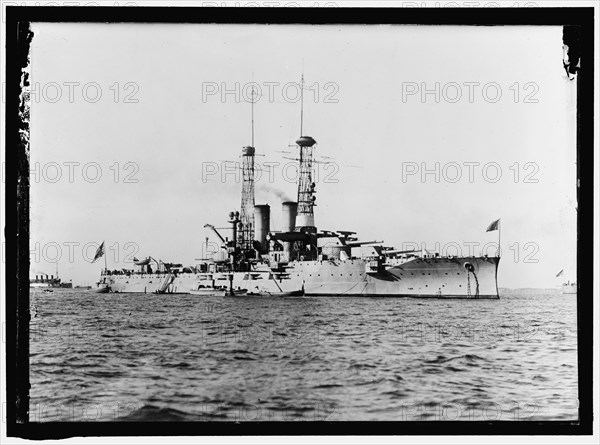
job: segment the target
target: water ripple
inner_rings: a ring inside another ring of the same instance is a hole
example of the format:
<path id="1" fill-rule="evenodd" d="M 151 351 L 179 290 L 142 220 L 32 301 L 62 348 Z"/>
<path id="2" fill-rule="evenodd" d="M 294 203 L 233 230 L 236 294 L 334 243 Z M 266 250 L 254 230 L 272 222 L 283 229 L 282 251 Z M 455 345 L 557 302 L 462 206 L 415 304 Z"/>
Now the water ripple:
<path id="1" fill-rule="evenodd" d="M 31 400 L 33 421 L 75 420 L 164 421 L 251 420 L 524 420 L 577 419 L 577 355 L 576 300 L 570 296 L 547 292 L 507 295 L 497 301 L 423 300 L 395 298 L 336 298 L 255 299 L 170 295 L 100 294 L 60 290 L 50 295 L 32 292 L 32 303 L 37 313 L 31 324 Z"/>

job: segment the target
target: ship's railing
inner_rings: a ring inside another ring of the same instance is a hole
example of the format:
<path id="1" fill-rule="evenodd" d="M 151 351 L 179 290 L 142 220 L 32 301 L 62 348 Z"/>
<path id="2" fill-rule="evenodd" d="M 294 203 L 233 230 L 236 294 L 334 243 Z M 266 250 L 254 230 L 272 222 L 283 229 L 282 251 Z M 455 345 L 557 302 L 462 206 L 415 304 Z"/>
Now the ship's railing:
<path id="1" fill-rule="evenodd" d="M 112 270 L 102 269 L 101 276 L 165 276 L 169 274 L 225 274 L 235 272 L 242 272 L 253 273 L 255 270 L 233 270 L 228 266 L 219 265 L 213 270 L 203 270 L 197 267 L 191 266 L 172 268 L 165 270 L 154 270 L 150 272 L 144 271 L 140 271 L 129 269 L 114 269 Z"/>

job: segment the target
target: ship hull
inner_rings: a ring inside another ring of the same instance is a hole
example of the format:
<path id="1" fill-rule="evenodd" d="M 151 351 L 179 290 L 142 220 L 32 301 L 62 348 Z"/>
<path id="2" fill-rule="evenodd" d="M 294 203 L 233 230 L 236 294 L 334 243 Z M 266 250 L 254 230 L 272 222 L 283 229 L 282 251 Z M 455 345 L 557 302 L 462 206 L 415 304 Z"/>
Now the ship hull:
<path id="1" fill-rule="evenodd" d="M 268 292 L 294 292 L 303 288 L 306 296 L 391 297 L 456 298 L 498 299 L 497 274 L 499 258 L 482 257 L 438 258 L 415 258 L 398 265 L 385 267 L 375 272 L 369 270 L 368 261 L 361 259 L 341 261 L 304 261 L 290 263 L 282 274 L 268 271 L 247 273 L 243 272 L 227 273 L 215 273 L 210 276 L 217 286 L 229 286 L 230 281 L 234 289 L 260 290 Z M 160 289 L 166 275 L 154 274 L 105 275 L 113 292 L 151 293 Z M 206 283 L 206 274 L 184 273 L 176 275 L 165 293 L 188 293 Z M 472 265 L 472 271 L 466 270 L 467 265 Z"/>

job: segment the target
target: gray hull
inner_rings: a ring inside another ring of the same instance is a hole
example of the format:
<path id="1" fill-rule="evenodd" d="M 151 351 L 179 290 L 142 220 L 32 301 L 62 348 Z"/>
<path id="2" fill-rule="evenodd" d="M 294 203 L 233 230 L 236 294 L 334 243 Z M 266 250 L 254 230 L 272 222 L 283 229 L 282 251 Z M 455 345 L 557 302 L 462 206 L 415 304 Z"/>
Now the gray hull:
<path id="1" fill-rule="evenodd" d="M 360 259 L 341 261 L 304 261 L 290 263 L 283 273 L 266 271 L 206 274 L 184 273 L 177 275 L 168 286 L 166 293 L 187 293 L 210 280 L 215 280 L 216 286 L 229 285 L 230 275 L 233 275 L 233 287 L 251 291 L 257 289 L 273 292 L 293 292 L 303 288 L 306 296 L 373 296 L 451 298 L 473 298 L 498 299 L 497 274 L 499 258 L 491 257 L 439 258 L 414 258 L 396 266 L 389 266 L 377 271 L 370 271 L 368 260 Z M 162 288 L 167 277 L 163 274 L 106 275 L 112 291 L 118 292 L 151 293 Z M 465 269 L 467 264 L 472 266 L 472 271 Z"/>

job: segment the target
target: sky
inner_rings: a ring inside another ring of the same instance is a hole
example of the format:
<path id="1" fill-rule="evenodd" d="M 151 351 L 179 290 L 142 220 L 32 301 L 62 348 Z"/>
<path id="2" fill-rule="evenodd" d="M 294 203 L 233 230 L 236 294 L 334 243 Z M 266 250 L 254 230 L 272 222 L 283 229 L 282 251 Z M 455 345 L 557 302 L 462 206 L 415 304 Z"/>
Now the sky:
<path id="1" fill-rule="evenodd" d="M 99 242 L 106 241 L 108 268 L 130 268 L 133 255 L 192 265 L 203 256 L 206 236 L 215 241 L 204 225 L 227 226 L 227 214 L 241 206 L 241 179 L 235 167 L 243 146 L 251 144 L 251 82 L 263 93 L 254 104 L 256 161 L 264 167 L 256 186 L 256 204 L 271 204 L 271 229 L 279 230 L 282 200 L 296 199 L 295 139 L 300 135 L 300 99 L 298 83 L 304 72 L 304 132 L 317 140 L 317 204 L 314 218 L 319 229 L 356 231 L 362 240 L 377 240 L 398 248 L 418 246 L 454 255 L 494 253 L 499 232 L 485 232 L 491 222 L 500 218 L 502 257 L 497 278 L 500 287 L 551 287 L 576 276 L 576 82 L 565 78 L 561 27 L 380 26 L 91 24 L 35 23 L 31 57 L 32 102 L 31 107 L 31 273 L 55 273 L 57 261 L 61 278 L 81 285 L 96 282 L 104 262 L 89 263 Z"/>

